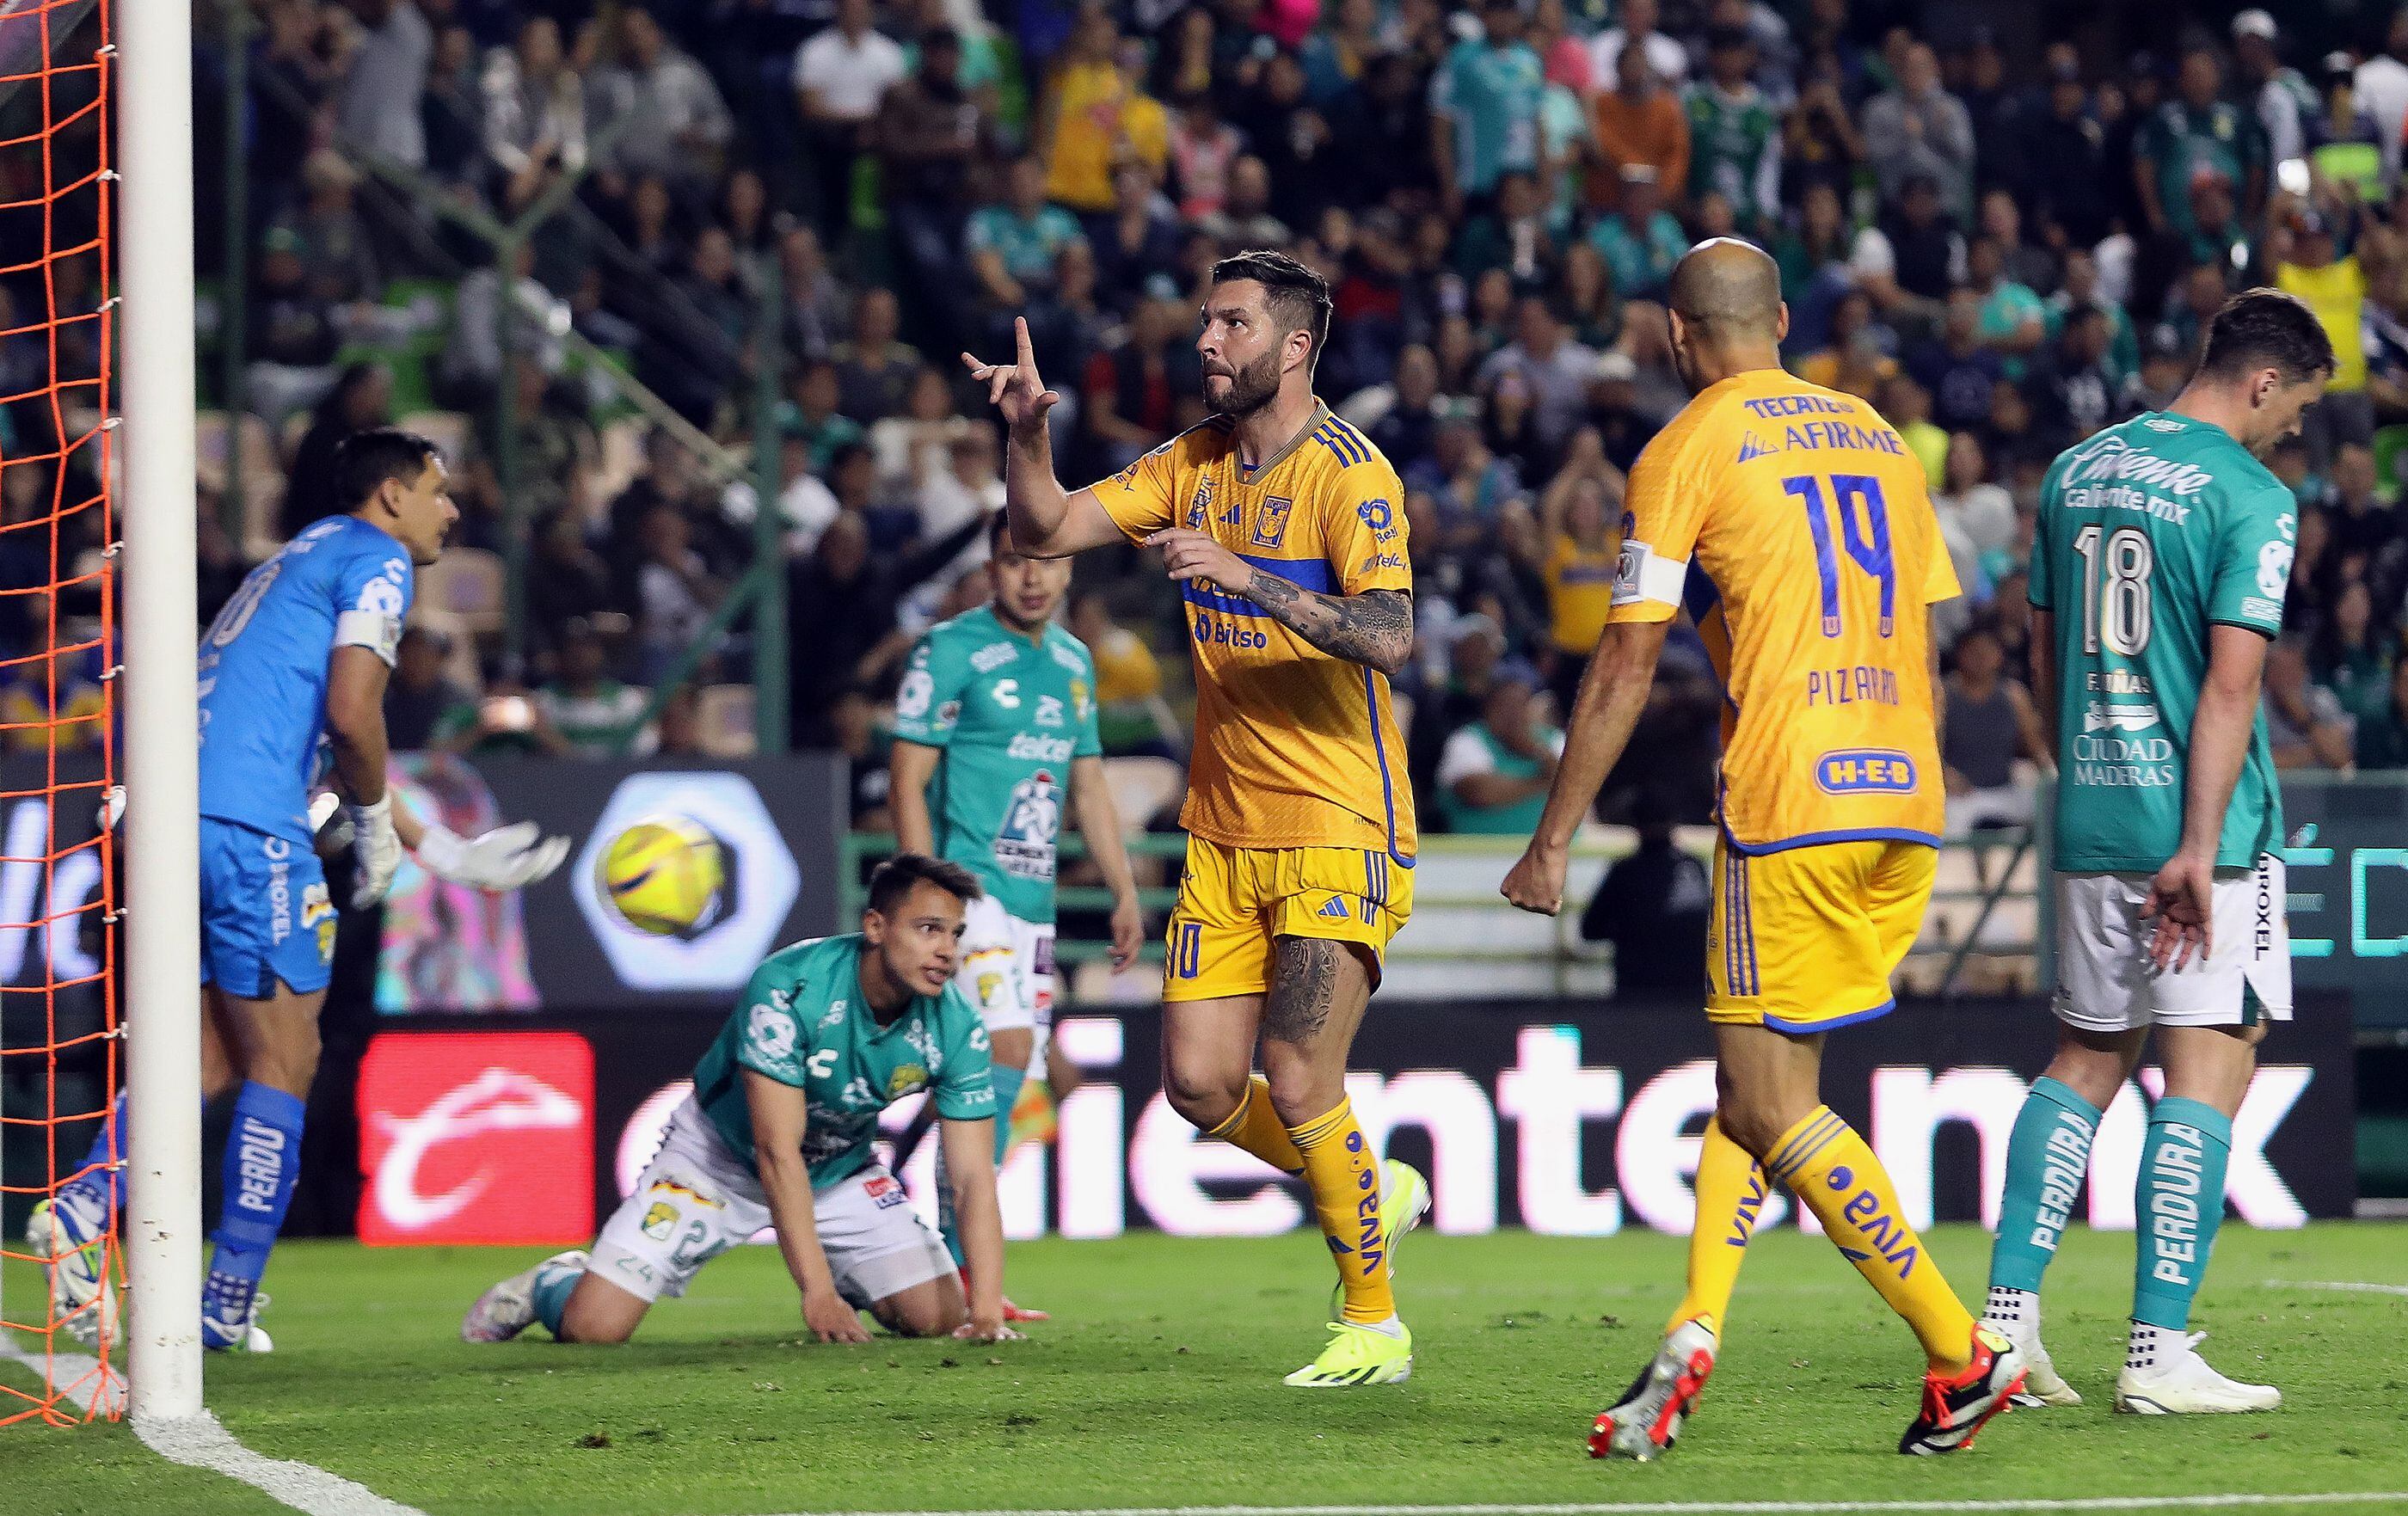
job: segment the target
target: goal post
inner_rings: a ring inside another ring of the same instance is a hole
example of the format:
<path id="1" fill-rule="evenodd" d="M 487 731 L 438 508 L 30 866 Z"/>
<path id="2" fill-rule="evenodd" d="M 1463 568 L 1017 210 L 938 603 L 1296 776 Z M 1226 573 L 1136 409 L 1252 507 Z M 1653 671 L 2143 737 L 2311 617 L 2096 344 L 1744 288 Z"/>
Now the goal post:
<path id="1" fill-rule="evenodd" d="M 194 171 L 190 0 L 117 0 L 115 80 L 122 354 L 123 772 L 126 790 L 122 1003 L 126 1009 L 128 1362 L 132 1413 L 139 1420 L 178 1420 L 202 1411 L 197 758 Z"/>

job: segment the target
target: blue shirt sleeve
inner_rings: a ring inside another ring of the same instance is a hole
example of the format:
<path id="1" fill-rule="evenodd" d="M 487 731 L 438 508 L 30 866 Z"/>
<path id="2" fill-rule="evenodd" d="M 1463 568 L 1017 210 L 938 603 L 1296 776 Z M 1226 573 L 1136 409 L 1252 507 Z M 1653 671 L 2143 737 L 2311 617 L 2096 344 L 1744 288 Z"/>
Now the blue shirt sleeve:
<path id="1" fill-rule="evenodd" d="M 334 585 L 336 622 L 333 647 L 358 646 L 371 650 L 390 666 L 395 662 L 399 636 L 414 594 L 414 570 L 408 554 L 393 543 L 391 551 L 379 551 L 374 545 L 364 544 L 345 556 L 337 572 Z"/>

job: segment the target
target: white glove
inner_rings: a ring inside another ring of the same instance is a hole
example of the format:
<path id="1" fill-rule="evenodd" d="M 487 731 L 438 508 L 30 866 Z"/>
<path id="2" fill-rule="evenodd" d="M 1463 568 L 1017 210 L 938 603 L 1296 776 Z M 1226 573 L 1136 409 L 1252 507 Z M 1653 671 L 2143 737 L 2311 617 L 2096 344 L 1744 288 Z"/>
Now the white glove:
<path id="1" fill-rule="evenodd" d="M 403 851 L 393 822 L 391 791 L 373 804 L 345 806 L 345 815 L 351 824 L 356 863 L 352 903 L 355 908 L 366 908 L 381 900 L 389 890 L 401 860 Z"/>
<path id="2" fill-rule="evenodd" d="M 447 881 L 495 894 L 514 891 L 551 876 L 566 858 L 570 839 L 565 837 L 541 838 L 538 823 L 524 820 L 468 839 L 437 824 L 427 824 L 414 856 L 426 871 Z"/>

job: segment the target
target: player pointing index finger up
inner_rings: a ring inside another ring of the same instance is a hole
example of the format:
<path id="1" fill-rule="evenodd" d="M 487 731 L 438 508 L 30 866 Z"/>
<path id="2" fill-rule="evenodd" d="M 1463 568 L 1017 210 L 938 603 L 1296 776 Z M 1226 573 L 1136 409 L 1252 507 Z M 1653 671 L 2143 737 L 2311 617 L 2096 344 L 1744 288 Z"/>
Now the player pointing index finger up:
<path id="1" fill-rule="evenodd" d="M 1415 819 L 1387 684 L 1412 644 L 1411 578 L 1400 481 L 1380 451 L 1313 396 L 1312 379 L 1332 309 L 1325 281 L 1284 254 L 1248 251 L 1216 264 L 1197 341 L 1211 418 L 1092 487 L 1068 492 L 1054 476 L 1044 418 L 1058 397 L 1043 384 L 1024 321 L 1009 365 L 964 358 L 1010 429 L 1006 481 L 1010 540 L 1021 554 L 1047 559 L 1125 539 L 1161 548 L 1168 574 L 1182 584 L 1199 693 L 1190 789 L 1181 818 L 1191 840 L 1167 940 L 1163 1083 L 1171 1105 L 1197 1126 L 1305 1180 L 1340 1276 L 1342 1302 L 1324 1352 L 1285 1380 L 1303 1388 L 1395 1382 L 1411 1373 L 1412 1338 L 1397 1314 L 1390 1283 L 1392 1249 L 1427 1206 L 1426 1184 L 1407 1165 L 1376 1160 L 1345 1096 L 1346 1062 L 1388 943 L 1411 912 Z"/>

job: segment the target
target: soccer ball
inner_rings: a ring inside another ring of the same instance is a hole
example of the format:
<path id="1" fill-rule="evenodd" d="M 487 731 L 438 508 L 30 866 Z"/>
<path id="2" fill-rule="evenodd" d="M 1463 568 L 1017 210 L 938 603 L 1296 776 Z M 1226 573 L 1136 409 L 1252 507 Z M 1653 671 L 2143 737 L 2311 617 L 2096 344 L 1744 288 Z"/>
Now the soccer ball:
<path id="1" fill-rule="evenodd" d="M 629 926 L 650 935 L 694 938 L 725 914 L 730 880 L 728 850 L 721 839 L 690 816 L 658 813 L 635 822 L 614 838 L 600 859 L 596 891 Z"/>

